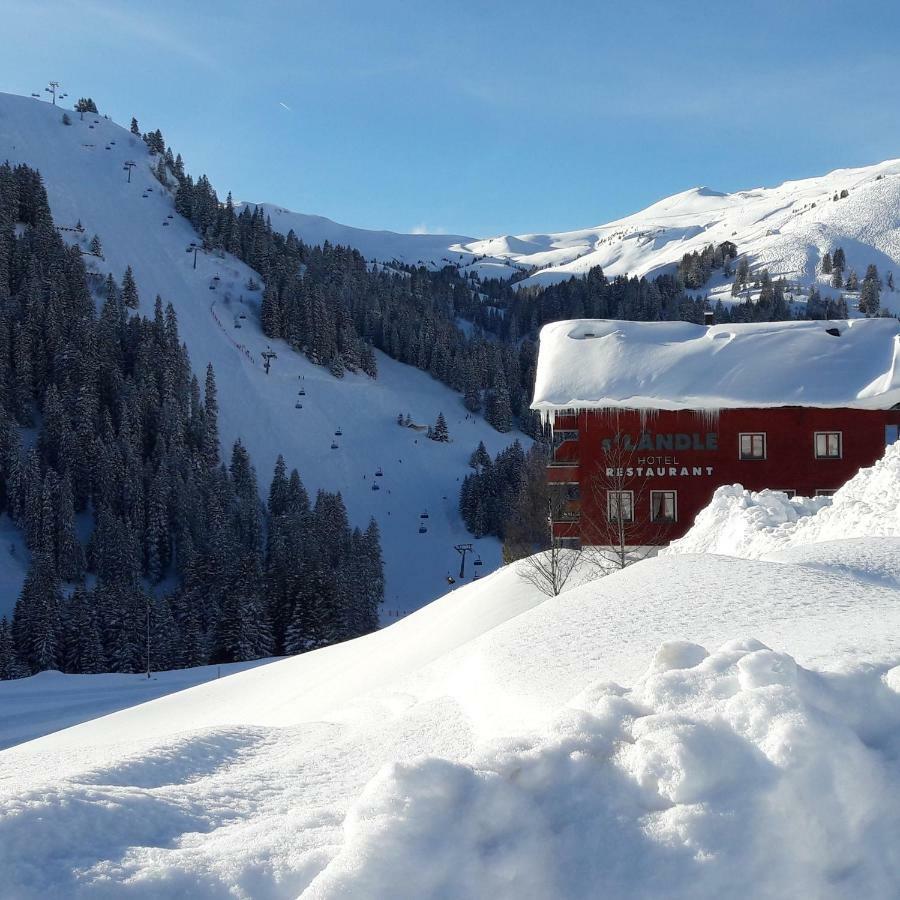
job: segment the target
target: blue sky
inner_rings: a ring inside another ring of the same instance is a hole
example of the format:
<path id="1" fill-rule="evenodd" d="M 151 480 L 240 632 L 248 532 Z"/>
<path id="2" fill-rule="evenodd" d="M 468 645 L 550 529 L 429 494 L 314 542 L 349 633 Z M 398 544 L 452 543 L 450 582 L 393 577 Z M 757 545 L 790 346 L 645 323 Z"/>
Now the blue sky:
<path id="1" fill-rule="evenodd" d="M 100 0 L 0 0 L 1 19 L 17 31 L 0 56 L 0 90 L 27 94 L 58 78 L 71 96 L 91 95 L 102 110 L 126 125 L 134 114 L 144 129 L 159 127 L 194 175 L 206 172 L 222 196 L 230 189 L 236 199 L 265 200 L 363 227 L 444 231 L 477 236 L 586 227 L 632 212 L 668 194 L 702 184 L 722 191 L 753 187 L 900 156 L 900 3 L 769 2 L 583 2 L 453 3 L 335 0 L 324 2 L 206 2 L 104 2 Z"/>

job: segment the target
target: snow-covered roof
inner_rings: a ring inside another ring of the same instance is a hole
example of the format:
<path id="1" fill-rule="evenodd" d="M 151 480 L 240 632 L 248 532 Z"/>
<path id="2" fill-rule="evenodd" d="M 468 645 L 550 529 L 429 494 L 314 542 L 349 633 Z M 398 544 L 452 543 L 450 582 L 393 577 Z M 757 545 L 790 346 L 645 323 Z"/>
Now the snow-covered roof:
<path id="1" fill-rule="evenodd" d="M 703 326 L 682 322 L 639 322 L 607 320 L 569 320 L 548 324 L 541 330 L 539 355 L 532 408 L 550 417 L 561 408 L 712 409 L 790 406 L 825 407 L 888 408 L 900 402 L 900 326 L 894 318 L 829 321 L 801 321 Z"/>

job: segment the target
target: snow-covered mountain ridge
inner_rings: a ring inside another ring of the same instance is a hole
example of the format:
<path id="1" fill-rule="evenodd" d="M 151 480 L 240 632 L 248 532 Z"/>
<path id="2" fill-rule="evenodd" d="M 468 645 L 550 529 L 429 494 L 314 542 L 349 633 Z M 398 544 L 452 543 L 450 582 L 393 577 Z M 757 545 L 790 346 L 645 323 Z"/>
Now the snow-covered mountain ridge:
<path id="1" fill-rule="evenodd" d="M 558 233 L 535 233 L 475 239 L 453 235 L 409 235 L 349 228 L 320 217 L 298 214 L 270 204 L 264 204 L 274 227 L 285 232 L 292 229 L 303 239 L 315 243 L 326 239 L 356 246 L 367 258 L 437 266 L 455 264 L 487 275 L 508 276 L 524 270 L 536 269 L 521 285 L 547 284 L 586 273 L 592 267 L 601 266 L 607 275 L 652 275 L 671 269 L 683 255 L 726 240 L 737 244 L 739 253 L 747 255 L 752 269 L 768 268 L 772 276 L 807 285 L 815 280 L 823 253 L 843 246 L 849 266 L 862 275 L 870 262 L 883 274 L 900 266 L 900 158 L 865 167 L 838 169 L 823 176 L 785 182 L 777 187 L 722 193 L 701 186 L 667 197 L 634 214 L 595 227 Z"/>

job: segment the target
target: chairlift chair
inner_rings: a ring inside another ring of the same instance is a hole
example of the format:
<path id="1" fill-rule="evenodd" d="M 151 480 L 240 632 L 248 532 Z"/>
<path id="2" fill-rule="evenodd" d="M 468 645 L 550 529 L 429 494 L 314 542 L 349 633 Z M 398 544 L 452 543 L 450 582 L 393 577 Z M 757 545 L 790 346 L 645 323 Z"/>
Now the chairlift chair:
<path id="1" fill-rule="evenodd" d="M 338 427 L 338 428 L 335 432 L 335 436 L 342 436 L 342 431 L 340 427 Z"/>
<path id="2" fill-rule="evenodd" d="M 474 566 L 479 567 L 481 567 L 483 564 L 482 560 L 480 556 L 477 556 L 474 562 Z"/>
<path id="3" fill-rule="evenodd" d="M 429 514 L 428 514 L 427 510 L 420 515 L 420 519 L 424 520 L 429 518 Z"/>
<path id="4" fill-rule="evenodd" d="M 371 489 L 373 491 L 378 491 L 380 490 L 380 486 L 377 482 L 373 482 Z"/>
<path id="5" fill-rule="evenodd" d="M 299 393 L 299 396 L 305 396 L 306 394 L 305 389 L 301 388 L 298 393 Z"/>
<path id="6" fill-rule="evenodd" d="M 336 441 L 332 441 L 331 445 L 331 449 L 338 449 L 338 444 Z"/>
<path id="7" fill-rule="evenodd" d="M 302 409 L 302 403 L 298 401 L 295 404 L 295 408 L 298 409 Z"/>
<path id="8" fill-rule="evenodd" d="M 381 467 L 376 468 L 375 476 L 378 477 L 383 477 L 383 471 Z"/>
<path id="9" fill-rule="evenodd" d="M 418 529 L 418 533 L 421 534 L 427 533 L 427 527 L 423 524 L 421 524 Z"/>

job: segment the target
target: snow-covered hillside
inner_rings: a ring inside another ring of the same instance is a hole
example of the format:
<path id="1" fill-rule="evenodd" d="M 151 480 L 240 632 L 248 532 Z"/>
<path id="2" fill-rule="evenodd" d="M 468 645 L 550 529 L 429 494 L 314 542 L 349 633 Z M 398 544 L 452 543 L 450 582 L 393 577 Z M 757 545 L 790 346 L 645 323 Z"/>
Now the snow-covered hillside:
<path id="1" fill-rule="evenodd" d="M 141 297 L 141 312 L 151 314 L 156 293 L 174 304 L 194 368 L 202 380 L 208 361 L 214 364 L 219 391 L 221 437 L 227 449 L 239 437 L 251 452 L 263 491 L 267 491 L 277 453 L 283 453 L 289 467 L 297 467 L 308 489 L 341 490 L 352 522 L 364 527 L 370 515 L 375 515 L 381 528 L 387 580 L 385 610 L 412 610 L 443 592 L 447 573 L 459 565 L 453 544 L 471 540 L 457 512 L 459 484 L 467 471 L 468 458 L 480 439 L 494 453 L 510 442 L 479 419 L 466 418 L 460 397 L 422 372 L 378 355 L 378 380 L 350 374 L 340 381 L 279 342 L 272 343 L 279 356 L 266 376 L 260 354 L 269 344 L 258 327 L 259 292 L 246 287 L 254 273 L 235 258 L 198 255 L 196 270 L 188 246 L 198 238 L 188 222 L 173 212 L 173 199 L 151 175 L 152 161 L 141 138 L 97 115 L 69 113 L 72 125 L 61 124 L 62 110 L 37 100 L 0 93 L 0 159 L 29 165 L 41 171 L 57 226 L 72 230 L 80 219 L 85 234 L 63 230 L 64 237 L 87 244 L 93 232 L 101 238 L 104 259 L 87 258 L 94 270 L 121 278 L 127 265 L 132 265 Z M 448 421 L 452 443 L 439 445 L 395 424 L 399 411 L 410 413 L 414 422 L 431 425 L 442 410 Z M 21 562 L 0 552 L 0 584 L 19 585 Z M 499 543 L 487 538 L 476 545 L 488 572 L 500 563 Z M 0 615 L 9 611 L 16 597 L 12 590 L 0 597 Z M 130 159 L 137 163 L 129 183 L 123 164 Z M 420 516 L 428 511 L 428 532 L 419 534 Z M 373 491 L 374 472 L 381 466 L 380 491 Z"/>
<path id="2" fill-rule="evenodd" d="M 739 253 L 747 255 L 753 271 L 767 267 L 773 278 L 783 276 L 791 282 L 807 286 L 817 279 L 823 254 L 843 246 L 848 265 L 862 277 L 868 264 L 874 263 L 882 275 L 900 268 L 900 159 L 865 167 L 836 170 L 824 176 L 727 194 L 700 187 L 668 197 L 637 213 L 600 226 L 567 232 L 508 235 L 476 240 L 452 235 L 405 235 L 348 228 L 318 217 L 296 214 L 270 205 L 273 226 L 314 242 L 326 237 L 356 246 L 369 258 L 439 265 L 451 262 L 468 268 L 472 261 L 486 275 L 507 276 L 516 270 L 538 269 L 520 284 L 545 284 L 583 274 L 598 264 L 608 276 L 627 274 L 641 276 L 670 271 L 683 255 L 726 240 L 737 244 Z M 881 303 L 894 311 L 900 309 L 900 298 L 886 292 Z M 829 294 L 826 277 L 820 286 Z M 846 189 L 846 198 L 832 199 Z"/>
<path id="3" fill-rule="evenodd" d="M 5 896 L 406 897 L 586 898 L 591 897 L 895 897 L 899 874 L 900 817 L 895 802 L 900 776 L 900 584 L 884 574 L 896 566 L 897 540 L 877 537 L 883 515 L 897 515 L 897 498 L 883 502 L 881 480 L 865 473 L 856 480 L 857 531 L 869 534 L 863 554 L 855 541 L 812 543 L 771 561 L 698 554 L 660 557 L 545 599 L 508 567 L 371 636 L 253 669 L 12 748 L 0 754 L 0 860 Z"/>

